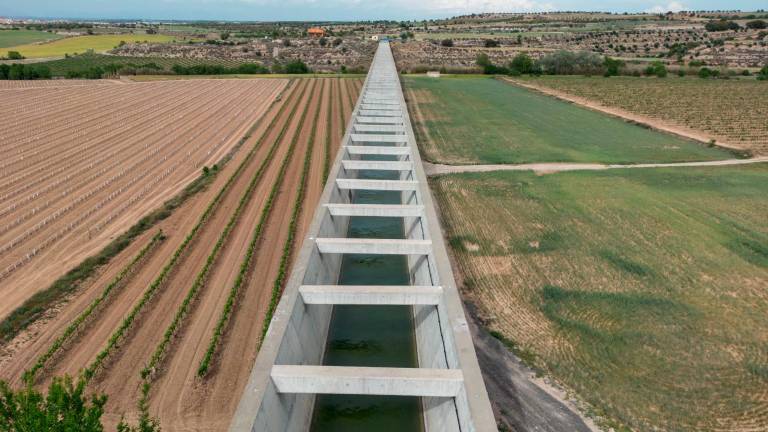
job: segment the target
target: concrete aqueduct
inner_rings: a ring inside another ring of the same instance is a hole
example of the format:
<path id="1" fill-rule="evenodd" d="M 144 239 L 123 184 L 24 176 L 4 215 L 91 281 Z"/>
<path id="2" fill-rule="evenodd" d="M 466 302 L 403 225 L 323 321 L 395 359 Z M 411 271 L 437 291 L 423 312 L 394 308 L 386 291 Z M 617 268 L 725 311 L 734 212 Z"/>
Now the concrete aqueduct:
<path id="1" fill-rule="evenodd" d="M 497 430 L 425 176 L 389 44 L 381 41 L 313 220 L 257 358 L 231 427 L 231 431 L 383 430 L 380 424 L 334 422 L 333 415 L 344 411 L 345 403 L 390 407 L 386 414 L 368 416 L 387 425 L 388 429 L 461 432 Z M 377 230 L 377 223 L 396 228 L 388 234 Z M 400 336 L 391 329 L 405 327 L 409 334 Z M 414 418 L 404 420 L 392 418 L 409 414 Z M 369 328 L 366 320 L 382 320 Z M 384 270 L 375 268 L 383 262 Z"/>

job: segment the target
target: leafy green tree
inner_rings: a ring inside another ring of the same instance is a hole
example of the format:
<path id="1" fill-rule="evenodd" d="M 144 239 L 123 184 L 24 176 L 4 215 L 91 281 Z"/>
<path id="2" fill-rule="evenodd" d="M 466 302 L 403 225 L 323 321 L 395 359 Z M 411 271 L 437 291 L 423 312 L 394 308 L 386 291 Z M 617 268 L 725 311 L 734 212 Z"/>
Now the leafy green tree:
<path id="1" fill-rule="evenodd" d="M 660 78 L 666 77 L 668 72 L 666 67 L 661 61 L 656 61 L 647 66 L 644 72 L 646 76 L 656 76 Z"/>
<path id="2" fill-rule="evenodd" d="M 512 60 L 509 65 L 510 70 L 515 70 L 522 74 L 527 74 L 532 72 L 534 68 L 534 61 L 528 54 L 524 53 L 519 53 Z"/>
<path id="3" fill-rule="evenodd" d="M 476 65 L 482 68 L 485 68 L 492 64 L 487 54 L 485 53 L 479 53 L 476 58 Z"/>
<path id="4" fill-rule="evenodd" d="M 8 51 L 7 56 L 8 59 L 13 60 L 20 60 L 26 58 L 17 51 Z"/>
<path id="5" fill-rule="evenodd" d="M 768 64 L 766 64 L 766 65 L 762 67 L 758 74 L 757 79 L 760 80 L 768 80 Z"/>
<path id="6" fill-rule="evenodd" d="M 746 27 L 750 29 L 764 29 L 768 27 L 768 24 L 763 20 L 754 20 L 746 23 Z"/>
<path id="7" fill-rule="evenodd" d="M 714 20 L 710 21 L 705 24 L 705 29 L 710 32 L 716 32 L 730 30 L 737 30 L 740 28 L 739 24 L 733 21 L 722 19 L 718 20 Z"/>
<path id="8" fill-rule="evenodd" d="M 309 73 L 310 71 L 308 67 L 305 63 L 300 60 L 295 60 L 286 64 L 284 69 L 286 74 L 300 74 Z"/>
<path id="9" fill-rule="evenodd" d="M 30 386 L 17 391 L 12 389 L 4 382 L 0 380 L 0 431 L 9 432 L 100 432 L 104 430 L 100 422 L 107 399 L 106 395 L 92 395 L 89 400 L 85 395 L 86 382 L 81 376 L 75 384 L 70 377 L 66 376 L 62 378 L 54 378 L 48 389 L 47 396 Z"/>
<path id="10" fill-rule="evenodd" d="M 545 55 L 540 61 L 540 63 L 546 73 L 558 75 L 588 74 L 595 73 L 602 71 L 603 65 L 603 60 L 598 54 L 585 51 L 573 52 L 565 50 L 561 50 Z"/>
<path id="11" fill-rule="evenodd" d="M 624 61 L 618 59 L 614 59 L 608 56 L 605 56 L 603 63 L 605 69 L 604 76 L 608 77 L 615 76 L 619 75 L 621 68 L 625 65 Z"/>

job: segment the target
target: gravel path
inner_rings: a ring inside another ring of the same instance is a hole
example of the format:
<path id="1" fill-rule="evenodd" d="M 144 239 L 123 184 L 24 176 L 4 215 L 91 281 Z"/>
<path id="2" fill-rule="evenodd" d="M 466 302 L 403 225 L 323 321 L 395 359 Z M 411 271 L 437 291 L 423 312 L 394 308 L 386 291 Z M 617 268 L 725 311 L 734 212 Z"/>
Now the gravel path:
<path id="1" fill-rule="evenodd" d="M 567 171 L 620 169 L 647 168 L 692 167 L 717 166 L 740 165 L 768 162 L 768 155 L 746 159 L 730 159 L 714 161 L 683 162 L 675 163 L 620 164 L 572 163 L 542 163 L 520 164 L 494 164 L 460 165 L 435 164 L 427 162 L 423 162 L 426 174 L 430 176 L 445 174 L 472 172 L 513 171 L 533 171 L 539 173 L 551 173 Z"/>

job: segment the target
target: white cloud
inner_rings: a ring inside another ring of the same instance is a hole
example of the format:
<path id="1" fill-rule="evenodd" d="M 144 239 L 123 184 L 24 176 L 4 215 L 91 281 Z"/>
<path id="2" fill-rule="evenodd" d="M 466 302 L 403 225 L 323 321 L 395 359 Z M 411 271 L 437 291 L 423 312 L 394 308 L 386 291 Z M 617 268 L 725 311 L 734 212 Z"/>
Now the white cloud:
<path id="1" fill-rule="evenodd" d="M 665 6 L 661 5 L 657 5 L 645 10 L 645 12 L 650 13 L 659 14 L 669 12 L 678 12 L 684 10 L 688 10 L 688 8 L 681 3 L 677 1 L 673 1 Z"/>

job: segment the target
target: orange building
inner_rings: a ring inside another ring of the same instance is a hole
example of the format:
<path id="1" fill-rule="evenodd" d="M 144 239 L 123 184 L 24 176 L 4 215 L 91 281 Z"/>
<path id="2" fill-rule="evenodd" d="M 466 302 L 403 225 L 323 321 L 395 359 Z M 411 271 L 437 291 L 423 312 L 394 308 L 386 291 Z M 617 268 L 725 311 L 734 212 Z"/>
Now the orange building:
<path id="1" fill-rule="evenodd" d="M 317 27 L 311 27 L 313 28 L 309 28 L 307 32 L 310 37 L 315 37 L 319 38 L 325 36 L 325 30 L 321 28 Z"/>

